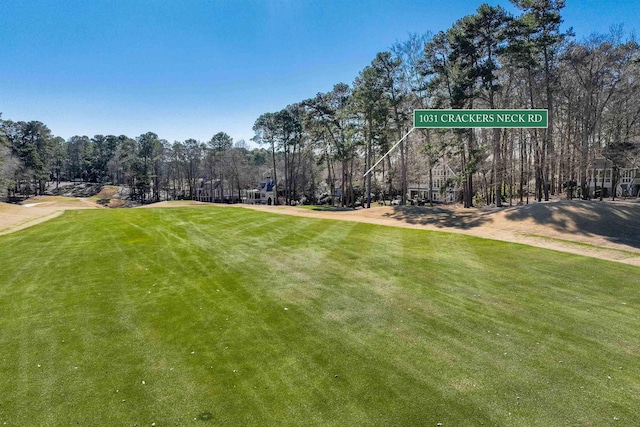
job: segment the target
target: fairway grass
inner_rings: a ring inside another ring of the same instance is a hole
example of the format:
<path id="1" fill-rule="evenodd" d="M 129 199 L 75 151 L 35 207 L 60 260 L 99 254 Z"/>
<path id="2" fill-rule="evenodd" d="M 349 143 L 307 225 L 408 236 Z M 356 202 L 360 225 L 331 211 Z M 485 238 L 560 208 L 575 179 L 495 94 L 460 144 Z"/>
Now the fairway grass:
<path id="1" fill-rule="evenodd" d="M 46 223 L 0 237 L 0 425 L 15 426 L 105 425 L 110 426 L 265 425 L 496 426 L 640 426 L 640 268 L 514 244 L 452 234 L 272 214 L 239 208 L 200 207 L 70 211 Z"/>

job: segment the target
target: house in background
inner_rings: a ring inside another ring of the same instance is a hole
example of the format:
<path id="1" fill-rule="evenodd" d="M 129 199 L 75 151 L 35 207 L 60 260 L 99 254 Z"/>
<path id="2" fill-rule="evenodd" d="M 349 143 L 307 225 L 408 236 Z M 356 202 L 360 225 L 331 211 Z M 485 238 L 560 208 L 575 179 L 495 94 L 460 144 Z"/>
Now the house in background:
<path id="1" fill-rule="evenodd" d="M 626 168 L 620 170 L 620 181 L 618 185 L 621 191 L 621 195 L 623 196 L 640 197 L 640 167 L 633 168 Z"/>
<path id="2" fill-rule="evenodd" d="M 239 199 L 238 194 L 233 192 L 231 186 L 227 182 L 217 179 L 208 181 L 200 180 L 199 184 L 195 190 L 195 200 L 203 202 L 222 203 L 238 203 Z"/>
<path id="3" fill-rule="evenodd" d="M 268 177 L 262 181 L 261 181 L 257 188 L 249 190 L 245 190 L 242 199 L 242 203 L 253 204 L 263 204 L 270 205 L 275 204 L 275 190 L 274 186 L 275 182 L 271 177 Z"/>
<path id="4" fill-rule="evenodd" d="M 640 165 L 626 164 L 622 167 L 614 165 L 611 161 L 603 157 L 596 158 L 587 178 L 587 182 L 590 194 L 594 197 L 599 197 L 599 193 L 601 186 L 604 190 L 603 197 L 611 197 L 615 189 L 615 197 L 640 197 Z M 578 180 L 578 187 L 580 187 L 582 181 Z M 614 181 L 616 181 L 614 189 Z M 615 178 L 617 173 L 617 180 Z"/>
<path id="5" fill-rule="evenodd" d="M 429 202 L 429 194 L 431 194 L 431 201 L 438 203 L 454 203 L 457 199 L 457 192 L 454 183 L 458 175 L 453 171 L 449 165 L 444 162 L 440 161 L 432 168 L 432 184 L 430 188 L 428 175 L 426 178 L 426 182 L 414 184 L 409 186 L 408 191 L 409 200 L 416 202 L 420 204 Z"/>

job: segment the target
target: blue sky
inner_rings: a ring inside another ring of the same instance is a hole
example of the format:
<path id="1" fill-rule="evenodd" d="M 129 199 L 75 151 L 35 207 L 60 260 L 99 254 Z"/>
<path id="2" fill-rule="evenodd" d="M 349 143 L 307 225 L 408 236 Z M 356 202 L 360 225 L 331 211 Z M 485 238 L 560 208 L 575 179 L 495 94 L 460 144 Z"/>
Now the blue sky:
<path id="1" fill-rule="evenodd" d="M 394 42 L 407 40 L 409 34 L 446 30 L 458 19 L 475 11 L 482 1 L 460 0 L 397 0 L 375 1 L 325 0 L 232 1 L 204 0 L 159 1 L 143 0 L 79 1 L 3 0 L 0 9 L 0 111 L 3 119 L 43 121 L 57 136 L 108 134 L 135 136 L 151 131 L 170 141 L 193 138 L 207 142 L 216 132 L 224 131 L 236 140 L 253 138 L 252 126 L 259 114 L 275 111 L 331 89 L 339 81 L 351 84 L 359 72 L 381 51 L 387 50 Z M 572 26 L 579 39 L 593 33 L 606 33 L 612 25 L 623 24 L 627 33 L 640 31 L 640 1 L 568 0 L 564 13 L 565 29 Z M 516 12 L 508 0 L 486 2 Z"/>

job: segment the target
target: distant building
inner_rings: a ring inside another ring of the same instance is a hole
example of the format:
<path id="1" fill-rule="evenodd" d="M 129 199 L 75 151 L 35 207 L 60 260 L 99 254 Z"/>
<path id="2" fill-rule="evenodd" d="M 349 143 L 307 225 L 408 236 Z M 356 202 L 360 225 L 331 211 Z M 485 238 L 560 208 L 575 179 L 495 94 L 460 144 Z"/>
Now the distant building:
<path id="1" fill-rule="evenodd" d="M 431 200 L 437 203 L 454 203 L 457 199 L 457 191 L 454 185 L 457 175 L 446 162 L 439 162 L 433 167 L 432 174 L 432 185 L 429 189 L 429 176 L 426 177 L 426 182 L 422 183 L 415 183 L 409 186 L 408 191 L 409 200 L 419 204 L 428 203 L 429 199 L 429 194 L 431 194 Z"/>
<path id="2" fill-rule="evenodd" d="M 275 204 L 275 191 L 274 187 L 275 181 L 270 177 L 268 177 L 262 181 L 261 181 L 257 188 L 249 190 L 245 190 L 243 193 L 242 202 L 249 204 L 263 204 L 270 205 Z"/>
<path id="3" fill-rule="evenodd" d="M 595 197 L 599 197 L 600 187 L 604 188 L 604 192 L 603 197 L 610 197 L 615 189 L 616 197 L 636 197 L 640 196 L 640 165 L 635 165 L 627 164 L 622 167 L 616 166 L 609 160 L 602 157 L 596 159 L 591 170 L 590 170 L 586 180 L 587 186 L 591 195 Z M 614 190 L 612 188 L 614 179 L 612 178 L 617 171 L 617 180 Z M 578 179 L 578 187 L 580 187 L 582 182 Z"/>
<path id="4" fill-rule="evenodd" d="M 195 200 L 203 202 L 222 203 L 239 203 L 239 198 L 238 194 L 233 192 L 231 185 L 224 181 L 218 179 L 209 181 L 201 180 L 198 186 L 195 190 Z"/>

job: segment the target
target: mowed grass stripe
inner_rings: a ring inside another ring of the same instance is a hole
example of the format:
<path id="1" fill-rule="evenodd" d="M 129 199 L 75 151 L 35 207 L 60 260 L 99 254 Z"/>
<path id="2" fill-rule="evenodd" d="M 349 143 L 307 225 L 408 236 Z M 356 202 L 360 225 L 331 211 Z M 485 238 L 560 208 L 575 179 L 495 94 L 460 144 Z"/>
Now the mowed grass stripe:
<path id="1" fill-rule="evenodd" d="M 39 226 L 0 237 L 0 327 L 0 383 L 7 386 L 0 396 L 0 421 L 13 425 L 64 425 L 100 423 L 110 425 L 197 425 L 208 420 L 214 425 L 478 425 L 594 425 L 599 424 L 636 425 L 640 415 L 637 403 L 640 382 L 639 273 L 637 268 L 517 245 L 456 235 L 277 215 L 243 209 L 204 207 L 166 209 L 73 211 Z"/>

